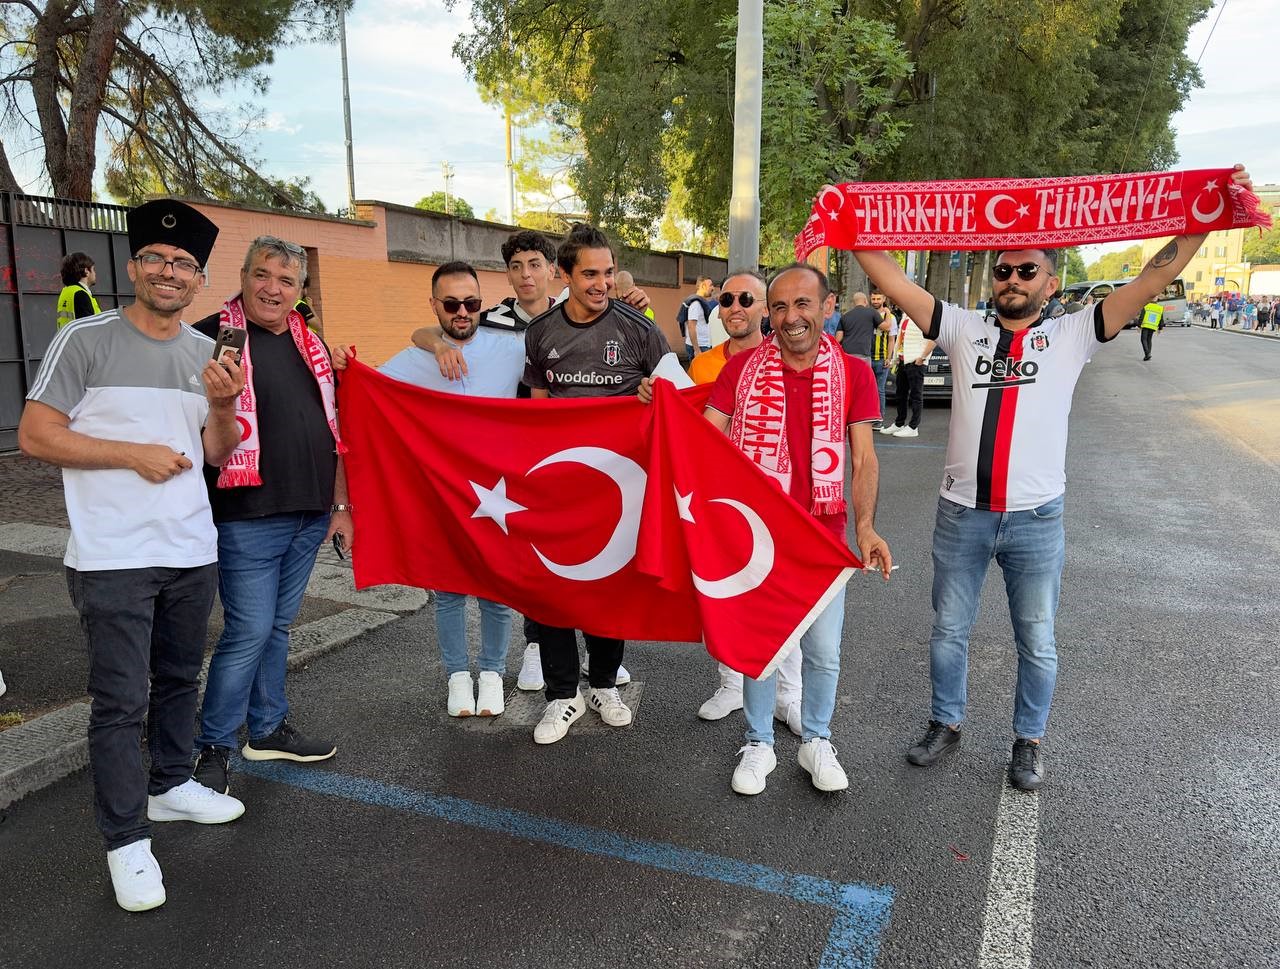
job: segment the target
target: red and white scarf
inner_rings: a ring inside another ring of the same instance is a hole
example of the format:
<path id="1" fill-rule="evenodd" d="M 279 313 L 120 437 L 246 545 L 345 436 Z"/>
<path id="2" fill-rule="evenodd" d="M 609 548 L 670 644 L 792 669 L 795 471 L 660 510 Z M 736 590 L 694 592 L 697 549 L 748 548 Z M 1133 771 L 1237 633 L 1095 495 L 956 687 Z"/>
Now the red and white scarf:
<path id="1" fill-rule="evenodd" d="M 253 369 L 248 338 L 242 352 L 241 366 L 244 372 L 245 386 L 236 403 L 236 420 L 241 432 L 241 440 L 228 460 L 221 468 L 216 484 L 219 488 L 258 486 L 263 483 L 260 473 L 260 447 Z M 339 434 L 335 405 L 335 382 L 329 355 L 322 340 L 307 327 L 299 311 L 289 310 L 288 325 L 296 347 L 311 370 L 319 387 L 325 415 L 339 454 L 346 451 Z M 237 295 L 226 302 L 220 312 L 220 325 L 247 330 L 247 323 L 241 295 Z"/>
<path id="2" fill-rule="evenodd" d="M 1271 226 L 1271 217 L 1260 208 L 1258 196 L 1231 181 L 1232 169 L 1028 179 L 994 179 L 899 183 L 847 183 L 824 188 L 814 201 L 810 219 L 795 241 L 796 256 L 802 260 L 822 245 L 844 250 L 877 249 L 986 250 L 1058 247 L 1100 242 L 1205 233 L 1223 229 Z"/>
<path id="3" fill-rule="evenodd" d="M 737 384 L 735 407 L 729 435 L 733 444 L 790 494 L 792 465 L 787 433 L 784 364 L 776 339 L 770 336 L 748 359 Z M 840 345 L 823 333 L 812 372 L 812 433 L 809 462 L 812 484 L 810 512 L 816 516 L 844 512 L 845 424 L 847 389 L 847 372 Z"/>

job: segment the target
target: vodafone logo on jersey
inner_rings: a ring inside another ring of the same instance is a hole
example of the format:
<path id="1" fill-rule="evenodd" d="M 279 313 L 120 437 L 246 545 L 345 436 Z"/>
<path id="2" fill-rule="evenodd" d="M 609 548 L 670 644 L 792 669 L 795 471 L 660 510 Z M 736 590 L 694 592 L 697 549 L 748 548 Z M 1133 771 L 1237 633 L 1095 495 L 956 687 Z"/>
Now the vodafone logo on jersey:
<path id="1" fill-rule="evenodd" d="M 1034 383 L 1039 370 L 1039 364 L 1032 360 L 1022 360 L 1002 358 L 993 359 L 980 355 L 975 362 L 974 369 L 975 377 L 989 377 L 989 382 L 976 382 L 971 385 L 975 388 L 1001 388 Z"/>

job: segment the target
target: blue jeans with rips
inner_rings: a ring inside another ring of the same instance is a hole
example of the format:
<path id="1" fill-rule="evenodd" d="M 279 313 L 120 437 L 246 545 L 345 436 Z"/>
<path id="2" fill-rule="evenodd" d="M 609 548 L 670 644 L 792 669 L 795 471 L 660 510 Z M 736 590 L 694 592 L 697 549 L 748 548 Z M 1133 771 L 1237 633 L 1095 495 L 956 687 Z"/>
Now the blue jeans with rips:
<path id="1" fill-rule="evenodd" d="M 234 747 L 240 725 L 247 723 L 250 739 L 262 739 L 277 729 L 288 713 L 285 684 L 290 627 L 297 614 L 320 546 L 329 527 L 329 513 L 290 513 L 218 524 L 219 589 L 224 611 L 224 630 L 212 657 L 202 711 L 198 746 Z"/>
<path id="2" fill-rule="evenodd" d="M 436 591 L 436 620 L 437 634 L 446 675 L 469 670 L 467 652 L 465 607 L 467 595 Z M 476 596 L 481 618 L 481 645 L 478 661 L 478 670 L 504 673 L 512 622 L 512 611 L 508 606 Z"/>
<path id="3" fill-rule="evenodd" d="M 1013 726 L 1017 738 L 1038 739 L 1045 733 L 1055 686 L 1057 661 L 1054 627 L 1064 558 L 1063 495 L 1031 510 L 1004 513 L 974 509 L 939 498 L 933 546 L 934 581 L 932 595 L 935 618 L 930 644 L 933 719 L 953 725 L 963 722 L 967 698 L 967 657 L 970 632 L 977 615 L 982 585 L 991 560 L 995 559 L 1003 573 L 1018 657 Z"/>
<path id="4" fill-rule="evenodd" d="M 841 643 L 845 613 L 843 589 L 818 616 L 803 636 L 798 647 L 801 652 L 801 707 L 802 741 L 830 737 L 830 721 L 834 711 L 836 690 L 839 672 Z M 746 741 L 772 745 L 775 702 L 776 672 L 763 680 L 743 678 L 744 715 L 748 725 Z"/>

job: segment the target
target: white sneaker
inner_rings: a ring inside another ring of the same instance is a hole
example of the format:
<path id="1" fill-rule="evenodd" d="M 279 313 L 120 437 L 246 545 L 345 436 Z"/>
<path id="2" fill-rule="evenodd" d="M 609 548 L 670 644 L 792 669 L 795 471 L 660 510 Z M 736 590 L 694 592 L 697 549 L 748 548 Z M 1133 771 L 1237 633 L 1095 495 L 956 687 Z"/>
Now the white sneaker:
<path id="1" fill-rule="evenodd" d="M 889 435 L 895 434 L 899 430 L 901 429 L 901 425 L 894 423 L 890 424 L 886 424 L 879 429 L 879 433 Z"/>
<path id="2" fill-rule="evenodd" d="M 631 675 L 622 664 L 619 664 L 615 678 L 615 686 L 624 686 L 630 683 L 632 678 Z M 588 653 L 584 658 L 580 668 L 582 676 L 589 679 L 589 667 L 590 657 Z"/>
<path id="3" fill-rule="evenodd" d="M 517 682 L 517 688 L 523 691 L 539 691 L 544 689 L 545 685 L 542 670 L 540 654 L 540 647 L 538 643 L 529 643 L 526 648 Z"/>
<path id="4" fill-rule="evenodd" d="M 451 717 L 468 717 L 474 715 L 476 708 L 473 681 L 469 671 L 460 671 L 449 676 L 448 681 L 448 712 Z"/>
<path id="5" fill-rule="evenodd" d="M 580 691 L 573 698 L 552 700 L 548 704 L 540 721 L 536 726 L 534 732 L 535 744 L 549 744 L 559 741 L 567 734 L 569 726 L 582 716 L 585 710 L 585 703 Z"/>
<path id="6" fill-rule="evenodd" d="M 231 796 L 213 791 L 193 779 L 189 780 L 158 796 L 148 796 L 147 818 L 153 822 L 174 821 L 191 821 L 204 824 L 216 824 L 230 822 L 242 816 L 246 808 L 241 801 Z"/>
<path id="7" fill-rule="evenodd" d="M 801 736 L 803 732 L 801 718 L 801 698 L 796 698 L 788 701 L 780 701 L 775 704 L 775 719 L 786 725 L 791 732 L 797 736 Z"/>
<path id="8" fill-rule="evenodd" d="M 918 437 L 918 430 L 915 428 L 907 426 L 908 427 L 903 427 L 894 432 L 893 437 L 911 438 Z"/>
<path id="9" fill-rule="evenodd" d="M 836 751 L 828 739 L 816 738 L 800 745 L 798 756 L 799 765 L 811 774 L 813 786 L 822 791 L 838 791 L 848 788 L 848 779 L 843 769 L 836 759 Z"/>
<path id="10" fill-rule="evenodd" d="M 699 718 L 709 721 L 718 721 L 735 711 L 743 708 L 743 693 L 739 690 L 734 690 L 721 686 L 715 692 L 712 696 L 701 705 L 697 712 Z"/>
<path id="11" fill-rule="evenodd" d="M 632 711 L 622 700 L 617 688 L 590 688 L 587 697 L 587 705 L 599 714 L 605 724 L 616 727 L 624 727 L 631 724 L 633 718 Z"/>
<path id="12" fill-rule="evenodd" d="M 479 673 L 476 705 L 478 716 L 498 716 L 502 714 L 505 708 L 503 683 L 501 675 L 494 671 L 482 671 Z"/>
<path id="13" fill-rule="evenodd" d="M 738 752 L 741 759 L 732 776 L 731 786 L 736 793 L 747 795 L 759 794 L 765 789 L 767 776 L 776 768 L 777 761 L 772 746 L 756 742 L 745 744 Z"/>
<path id="14" fill-rule="evenodd" d="M 157 908 L 165 903 L 166 897 L 161 870 L 151 851 L 151 839 L 147 838 L 108 852 L 107 858 L 110 875 L 118 906 L 127 911 L 138 912 Z"/>
<path id="15" fill-rule="evenodd" d="M 4 695 L 7 689 L 2 673 L 0 673 L 0 696 Z"/>

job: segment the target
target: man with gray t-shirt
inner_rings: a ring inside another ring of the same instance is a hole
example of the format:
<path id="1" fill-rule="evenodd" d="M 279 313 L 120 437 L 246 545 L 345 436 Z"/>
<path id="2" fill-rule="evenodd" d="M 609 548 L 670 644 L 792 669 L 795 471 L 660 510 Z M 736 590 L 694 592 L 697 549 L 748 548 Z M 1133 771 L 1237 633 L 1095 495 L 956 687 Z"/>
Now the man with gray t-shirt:
<path id="1" fill-rule="evenodd" d="M 591 225 L 576 225 L 559 248 L 556 259 L 570 289 L 567 299 L 533 321 L 526 332 L 526 380 L 534 399 L 629 396 L 635 394 L 642 380 L 649 375 L 669 348 L 666 339 L 649 319 L 608 295 L 616 268 L 613 251 L 605 235 Z M 632 714 L 619 695 L 616 680 L 624 642 L 583 632 L 587 647 L 589 690 L 585 700 L 579 688 L 578 656 L 575 630 L 542 626 L 540 643 L 547 707 L 534 733 L 535 742 L 546 745 L 560 740 L 589 705 L 608 725 L 620 727 L 631 724 Z"/>
<path id="2" fill-rule="evenodd" d="M 161 871 L 151 851 L 149 821 L 228 822 L 244 813 L 243 803 L 190 779 L 198 678 L 217 578 L 217 538 L 199 465 L 228 459 L 240 437 L 233 406 L 245 383 L 237 363 L 212 361 L 214 342 L 182 322 L 181 314 L 204 284 L 204 268 L 218 230 L 205 216 L 181 202 L 157 200 L 128 211 L 130 258 L 126 269 L 137 294 L 134 304 L 75 321 L 61 329 L 46 352 L 17 431 L 20 446 L 27 455 L 61 467 L 71 535 L 65 558 L 69 590 L 88 644 L 91 709 L 88 735 L 97 822 L 106 842 L 109 869 L 118 905 L 131 912 L 155 908 L 166 901 Z M 141 743 L 145 720 L 150 774 L 144 773 Z"/>

